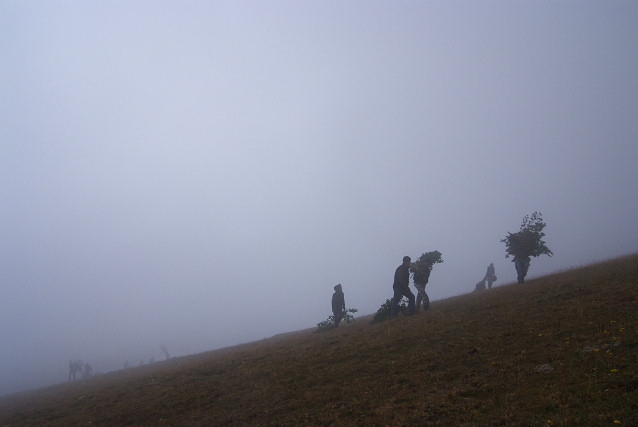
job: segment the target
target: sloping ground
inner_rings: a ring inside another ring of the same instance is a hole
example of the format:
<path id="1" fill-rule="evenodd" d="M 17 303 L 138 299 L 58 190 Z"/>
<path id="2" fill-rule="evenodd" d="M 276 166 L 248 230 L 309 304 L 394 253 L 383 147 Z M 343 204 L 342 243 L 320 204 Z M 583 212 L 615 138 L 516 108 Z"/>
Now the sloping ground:
<path id="1" fill-rule="evenodd" d="M 370 315 L 340 329 L 321 333 L 302 332 L 97 377 L 86 383 L 66 384 L 0 398 L 0 425 L 370 425 L 638 425 L 638 254 L 529 281 L 523 285 L 513 284 L 433 303 L 429 312 L 372 325 Z"/>

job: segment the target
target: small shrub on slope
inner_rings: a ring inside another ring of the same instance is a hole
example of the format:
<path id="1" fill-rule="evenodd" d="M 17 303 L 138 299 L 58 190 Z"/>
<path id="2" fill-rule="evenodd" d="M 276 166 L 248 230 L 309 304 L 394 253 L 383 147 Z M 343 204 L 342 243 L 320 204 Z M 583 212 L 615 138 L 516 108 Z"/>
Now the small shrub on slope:
<path id="1" fill-rule="evenodd" d="M 376 323 L 388 320 L 391 316 L 391 310 L 392 300 L 388 298 L 385 303 L 380 307 L 375 315 L 374 315 L 372 323 Z M 407 304 L 407 299 L 404 298 L 403 297 L 398 306 L 398 313 L 402 314 L 407 315 L 408 311 Z"/>
<path id="2" fill-rule="evenodd" d="M 317 324 L 318 328 L 317 332 L 326 331 L 330 330 L 335 329 L 335 320 L 334 315 L 330 315 L 327 319 Z M 355 308 L 350 308 L 345 310 L 343 319 L 340 321 L 350 323 L 350 321 L 354 319 L 352 313 L 356 313 L 358 310 Z"/>

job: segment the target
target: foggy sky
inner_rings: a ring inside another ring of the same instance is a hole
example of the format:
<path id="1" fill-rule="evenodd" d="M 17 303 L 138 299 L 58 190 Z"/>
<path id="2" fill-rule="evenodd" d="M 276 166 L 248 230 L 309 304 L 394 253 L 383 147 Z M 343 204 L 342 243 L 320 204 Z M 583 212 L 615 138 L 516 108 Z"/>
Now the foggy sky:
<path id="1" fill-rule="evenodd" d="M 546 222 L 546 243 L 555 256 L 532 259 L 530 277 L 638 251 L 638 171 L 638 3 L 631 1 L 164 1 L 7 1 L 0 2 L 0 242 L 0 342 L 0 394 L 67 380 L 69 359 L 82 358 L 100 373 L 163 357 L 158 346 L 165 342 L 172 356 L 191 354 L 311 327 L 328 317 L 334 284 L 342 283 L 347 306 L 372 315 L 392 294 L 392 276 L 402 257 L 439 249 L 445 262 L 434 267 L 427 290 L 432 301 L 471 292 L 493 261 L 500 285 L 515 281 L 515 272 L 501 239 L 518 230 L 524 216 L 540 210 Z"/>

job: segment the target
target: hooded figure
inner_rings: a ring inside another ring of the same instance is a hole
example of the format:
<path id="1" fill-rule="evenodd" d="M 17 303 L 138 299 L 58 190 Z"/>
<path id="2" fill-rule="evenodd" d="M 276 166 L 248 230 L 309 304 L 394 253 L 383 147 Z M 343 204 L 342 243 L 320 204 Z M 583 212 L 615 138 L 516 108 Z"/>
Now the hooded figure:
<path id="1" fill-rule="evenodd" d="M 335 291 L 332 297 L 332 309 L 334 317 L 335 327 L 338 327 L 339 323 L 344 318 L 346 308 L 345 307 L 344 292 L 343 294 L 341 283 L 334 286 Z"/>

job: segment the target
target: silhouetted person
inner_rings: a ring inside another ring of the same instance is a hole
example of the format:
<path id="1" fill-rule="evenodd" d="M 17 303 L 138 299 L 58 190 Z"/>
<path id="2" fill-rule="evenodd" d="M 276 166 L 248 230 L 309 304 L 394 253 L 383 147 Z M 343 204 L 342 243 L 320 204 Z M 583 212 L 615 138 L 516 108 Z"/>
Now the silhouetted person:
<path id="1" fill-rule="evenodd" d="M 497 279 L 496 275 L 495 274 L 495 269 L 493 263 L 490 263 L 490 264 L 487 269 L 486 274 L 484 279 L 487 283 L 488 288 L 491 289 L 492 285 Z"/>
<path id="2" fill-rule="evenodd" d="M 83 379 L 90 379 L 93 374 L 93 370 L 90 364 L 89 363 L 85 363 L 84 366 Z"/>
<path id="3" fill-rule="evenodd" d="M 517 274 L 517 279 L 519 284 L 524 283 L 524 279 L 526 276 L 529 268 L 530 260 L 530 256 L 520 256 L 516 255 L 514 259 L 514 263 Z"/>
<path id="4" fill-rule="evenodd" d="M 409 279 L 411 260 L 410 256 L 404 256 L 403 262 L 395 271 L 393 286 L 394 295 L 393 296 L 391 308 L 391 317 L 393 318 L 397 317 L 399 303 L 403 296 L 408 297 L 408 314 L 411 315 L 414 313 L 415 297 L 409 288 Z"/>
<path id="5" fill-rule="evenodd" d="M 82 370 L 82 364 L 80 359 L 77 359 L 73 361 L 69 361 L 69 382 L 74 381 L 75 381 L 76 377 L 76 373 L 81 372 Z"/>
<path id="6" fill-rule="evenodd" d="M 170 358 L 169 353 L 167 347 L 165 343 L 162 343 L 160 346 L 160 349 L 165 355 L 167 361 Z"/>
<path id="7" fill-rule="evenodd" d="M 335 327 L 338 327 L 340 321 L 344 318 L 345 314 L 345 300 L 344 295 L 341 284 L 334 285 L 334 292 L 332 296 L 332 311 L 333 311 Z"/>
<path id="8" fill-rule="evenodd" d="M 413 279 L 415 287 L 417 291 L 415 311 L 419 311 L 421 303 L 423 301 L 423 307 L 424 311 L 429 310 L 429 297 L 425 291 L 426 286 L 429 280 L 430 270 L 423 271 L 415 265 L 413 271 L 414 269 L 414 274 Z"/>

